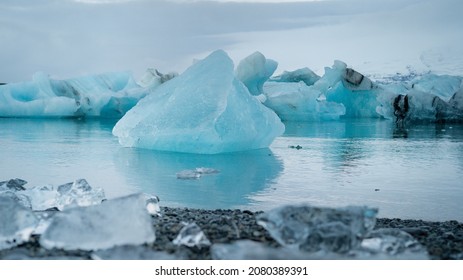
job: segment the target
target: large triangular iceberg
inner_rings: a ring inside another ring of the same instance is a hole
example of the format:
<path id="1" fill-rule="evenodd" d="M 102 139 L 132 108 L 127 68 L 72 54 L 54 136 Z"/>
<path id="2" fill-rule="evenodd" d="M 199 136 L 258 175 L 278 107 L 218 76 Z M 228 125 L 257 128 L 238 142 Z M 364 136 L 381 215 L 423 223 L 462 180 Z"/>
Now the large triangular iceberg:
<path id="1" fill-rule="evenodd" d="M 214 52 L 204 59 L 194 64 L 181 75 L 162 85 L 149 95 L 143 99 L 122 118 L 113 129 L 113 134 L 119 137 L 119 142 L 125 146 L 179 152 L 211 154 L 255 149 L 268 147 L 274 138 L 284 133 L 284 126 L 274 112 L 261 104 L 235 76 L 233 62 L 224 51 L 219 50 Z"/>

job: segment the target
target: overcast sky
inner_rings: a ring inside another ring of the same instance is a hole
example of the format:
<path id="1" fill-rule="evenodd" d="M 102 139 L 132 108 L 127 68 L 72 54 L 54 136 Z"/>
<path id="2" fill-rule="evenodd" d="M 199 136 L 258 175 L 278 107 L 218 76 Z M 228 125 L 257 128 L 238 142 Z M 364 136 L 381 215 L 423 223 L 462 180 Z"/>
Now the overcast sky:
<path id="1" fill-rule="evenodd" d="M 408 64 L 419 70 L 433 70 L 444 73 L 463 74 L 463 16 L 463 0 L 366 0 L 284 1 L 238 1 L 136 0 L 2 0 L 0 7 L 0 82 L 12 82 L 30 80 L 34 72 L 43 71 L 57 78 L 63 78 L 114 71 L 130 70 L 137 76 L 141 75 L 148 66 L 158 68 L 161 72 L 176 71 L 181 72 L 192 63 L 194 58 L 202 58 L 215 49 L 225 49 L 235 61 L 257 50 L 280 63 L 277 72 L 308 67 L 322 75 L 324 66 L 331 66 L 334 59 L 339 59 L 367 74 L 404 72 Z"/>

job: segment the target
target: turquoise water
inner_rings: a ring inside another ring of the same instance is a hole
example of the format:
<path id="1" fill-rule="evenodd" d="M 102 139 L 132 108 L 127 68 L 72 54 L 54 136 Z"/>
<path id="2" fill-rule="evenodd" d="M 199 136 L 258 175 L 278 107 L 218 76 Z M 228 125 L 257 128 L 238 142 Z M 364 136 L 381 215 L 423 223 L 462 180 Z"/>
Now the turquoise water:
<path id="1" fill-rule="evenodd" d="M 316 123 L 286 123 L 286 134 L 276 139 L 268 149 L 220 155 L 201 155 L 170 153 L 121 147 L 111 132 L 116 121 L 57 119 L 0 119 L 0 181 L 18 177 L 28 181 L 28 186 L 52 184 L 56 186 L 83 177 L 92 185 L 104 188 L 107 197 L 112 198 L 140 191 L 159 195 L 163 206 L 172 206 L 210 208 L 239 208 L 255 210 L 266 210 L 280 205 L 306 202 L 321 206 L 366 205 L 379 208 L 379 216 L 420 219 L 440 221 L 453 219 L 463 221 L 463 125 L 423 125 L 397 130 L 392 122 L 384 120 L 351 120 Z M 208 167 L 220 170 L 218 174 L 205 175 L 197 180 L 177 180 L 176 172 L 197 167 Z"/>

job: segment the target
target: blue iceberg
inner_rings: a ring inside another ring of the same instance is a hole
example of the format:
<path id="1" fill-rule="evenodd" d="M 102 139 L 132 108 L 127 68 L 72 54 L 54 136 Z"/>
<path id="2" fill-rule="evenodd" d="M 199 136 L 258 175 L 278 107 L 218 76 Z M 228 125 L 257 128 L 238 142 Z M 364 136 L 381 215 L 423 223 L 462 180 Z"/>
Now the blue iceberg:
<path id="1" fill-rule="evenodd" d="M 86 76 L 63 80 L 52 79 L 47 74 L 40 72 L 34 74 L 32 81 L 0 85 L 0 117 L 89 117 L 120 118 L 142 98 L 148 94 L 156 87 L 167 80 L 175 77 L 175 73 L 162 74 L 153 69 L 149 69 L 137 83 L 129 72 L 118 72 Z"/>
<path id="2" fill-rule="evenodd" d="M 284 126 L 277 115 L 271 110 L 261 104 L 235 76 L 233 62 L 224 51 L 219 50 L 214 52 L 203 60 L 194 64 L 178 77 L 167 82 L 143 99 L 122 118 L 114 127 L 113 134 L 119 138 L 119 142 L 124 146 L 176 152 L 207 154 L 213 154 L 263 148 L 268 147 L 274 138 L 284 133 Z"/>

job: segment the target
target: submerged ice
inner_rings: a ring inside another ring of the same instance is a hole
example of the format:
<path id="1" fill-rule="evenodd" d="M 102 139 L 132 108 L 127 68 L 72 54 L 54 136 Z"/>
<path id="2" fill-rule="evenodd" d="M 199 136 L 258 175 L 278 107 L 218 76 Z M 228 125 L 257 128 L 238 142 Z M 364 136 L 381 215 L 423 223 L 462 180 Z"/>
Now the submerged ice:
<path id="1" fill-rule="evenodd" d="M 235 77 L 233 62 L 224 51 L 215 51 L 203 60 L 195 63 L 182 74 L 159 87 L 149 95 L 144 98 L 117 123 L 113 130 L 113 134 L 119 138 L 119 142 L 124 146 L 178 152 L 212 154 L 255 149 L 268 147 L 274 138 L 282 134 L 284 130 L 284 126 L 274 112 L 261 104 L 256 98 L 251 95 L 245 85 Z"/>

